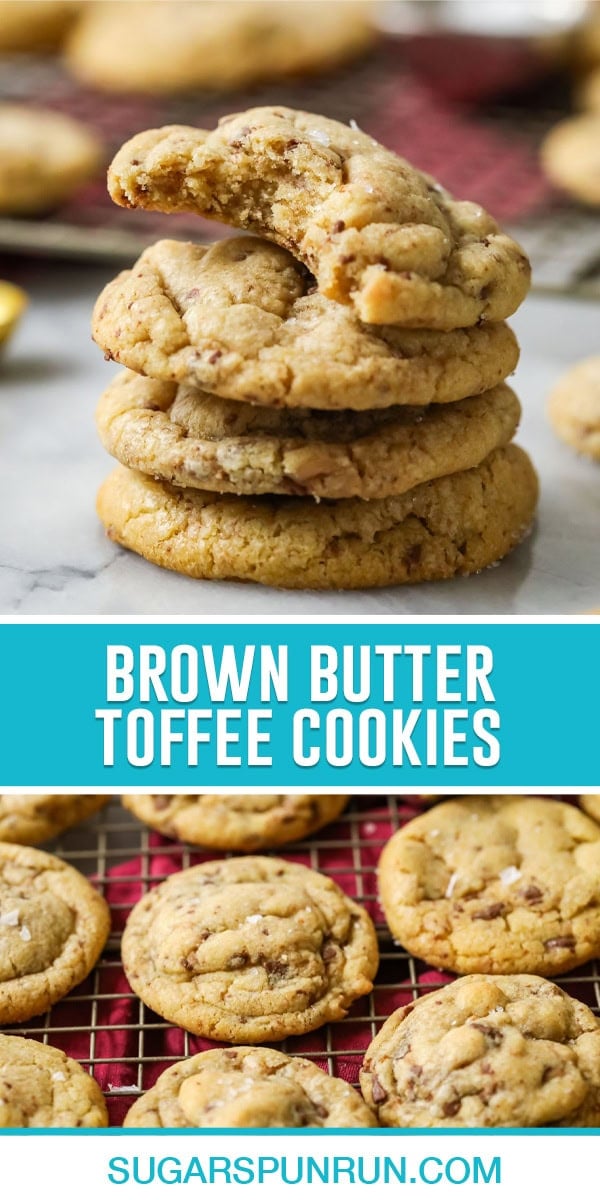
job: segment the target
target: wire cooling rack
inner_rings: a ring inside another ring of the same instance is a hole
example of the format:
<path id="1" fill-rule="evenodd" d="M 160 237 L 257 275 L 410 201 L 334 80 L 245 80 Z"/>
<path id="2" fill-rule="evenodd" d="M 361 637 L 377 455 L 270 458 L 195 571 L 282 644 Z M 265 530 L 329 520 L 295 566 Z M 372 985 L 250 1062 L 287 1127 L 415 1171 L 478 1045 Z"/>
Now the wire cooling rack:
<path id="1" fill-rule="evenodd" d="M 93 879 L 110 903 L 114 929 L 102 958 L 89 978 L 44 1017 L 2 1032 L 26 1034 L 61 1049 L 90 1069 L 107 1097 L 111 1125 L 120 1125 L 132 1101 L 155 1082 L 165 1066 L 216 1044 L 193 1036 L 162 1021 L 131 993 L 120 963 L 120 935 L 131 906 L 142 894 L 173 872 L 220 855 L 201 853 L 150 832 L 121 807 L 116 797 L 100 814 L 47 847 Z M 282 1051 L 310 1058 L 332 1074 L 356 1085 L 362 1058 L 373 1036 L 390 1013 L 451 979 L 409 955 L 392 941 L 377 900 L 376 866 L 383 844 L 398 827 L 423 809 L 417 797 L 353 797 L 343 816 L 316 836 L 276 852 L 282 857 L 301 862 L 332 877 L 345 892 L 366 906 L 376 925 L 380 944 L 381 961 L 373 992 L 355 1004 L 346 1020 L 276 1045 Z M 593 962 L 557 982 L 596 1011 L 600 1011 L 600 963 Z"/>

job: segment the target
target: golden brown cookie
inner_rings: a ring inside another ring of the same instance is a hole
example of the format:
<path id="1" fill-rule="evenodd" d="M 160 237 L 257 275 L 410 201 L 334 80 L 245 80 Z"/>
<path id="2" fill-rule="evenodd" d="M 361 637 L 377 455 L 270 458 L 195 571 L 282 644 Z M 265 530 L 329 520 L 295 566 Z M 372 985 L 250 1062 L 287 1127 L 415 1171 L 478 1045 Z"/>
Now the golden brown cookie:
<path id="1" fill-rule="evenodd" d="M 331 1077 L 313 1063 L 300 1057 L 290 1057 L 271 1048 L 243 1047 L 217 1049 L 198 1054 L 167 1069 L 152 1089 L 133 1104 L 124 1120 L 125 1127 L 170 1128 L 333 1127 L 338 1128 L 374 1126 L 378 1123 L 353 1087 L 341 1079 Z"/>
<path id="2" fill-rule="evenodd" d="M 0 1128 L 94 1128 L 108 1126 L 108 1118 L 105 1101 L 98 1085 L 90 1074 L 60 1050 L 23 1037 L 0 1034 Z"/>
<path id="3" fill-rule="evenodd" d="M 34 845 L 51 838 L 92 815 L 108 803 L 109 797 L 97 796 L 45 794 L 21 795 L 2 793 L 0 797 L 0 841 Z"/>
<path id="4" fill-rule="evenodd" d="M 395 405 L 421 406 L 457 400 L 490 390 L 515 369 L 519 349 L 513 332 L 504 324 L 448 332 L 409 330 L 391 326 L 366 327 L 351 310 L 316 293 L 311 276 L 288 252 L 258 238 L 240 236 L 207 247 L 165 239 L 146 249 L 132 270 L 123 272 L 105 287 L 94 308 L 93 337 L 108 356 L 135 371 L 155 379 L 189 383 L 217 395 L 254 404 L 323 409 L 377 409 Z"/>
<path id="5" fill-rule="evenodd" d="M 445 578 L 477 572 L 501 559 L 525 537 L 533 520 L 538 494 L 537 476 L 526 454 L 515 445 L 493 452 L 479 467 L 424 484 L 403 495 L 379 501 L 345 500 L 316 502 L 308 498 L 224 496 L 190 489 L 181 491 L 119 466 L 100 487 L 97 510 L 110 538 L 160 566 L 198 578 L 246 580 L 283 588 L 342 589 L 377 587 Z"/>
<path id="6" fill-rule="evenodd" d="M 345 895 L 332 880 L 303 866 L 272 857 L 244 857 L 205 863 L 171 876 L 137 903 L 128 919 L 122 943 L 123 964 L 132 989 L 154 1012 L 200 1036 L 244 1044 L 282 1040 L 290 1035 L 306 1033 L 345 1016 L 354 1000 L 370 992 L 378 964 L 378 948 L 374 926 L 365 910 Z"/>
<path id="7" fill-rule="evenodd" d="M 31 52 L 54 50 L 61 44 L 81 5 L 81 0 L 0 0 L 0 53 L 23 51 Z"/>
<path id="8" fill-rule="evenodd" d="M 298 0 L 258 0 L 198 2 L 193 0 L 145 1 L 142 20 L 138 1 L 122 0 L 118 3 L 110 2 L 85 4 L 82 18 L 69 41 L 67 60 L 70 68 L 81 80 L 110 91 L 161 93 L 176 92 L 196 87 L 227 91 L 293 75 L 328 71 L 360 55 L 375 39 L 368 3 L 344 1 L 309 3 Z"/>
<path id="9" fill-rule="evenodd" d="M 520 420 L 520 404 L 511 389 L 504 384 L 482 395 L 445 405 L 431 405 L 424 409 L 401 407 L 365 412 L 343 410 L 333 413 L 305 409 L 283 410 L 230 402 L 187 386 L 161 383 L 127 372 L 118 376 L 102 396 L 95 419 L 104 447 L 125 465 L 176 486 L 239 494 L 290 494 L 336 499 L 354 497 L 370 500 L 403 493 L 428 480 L 479 465 L 495 448 L 509 443 Z"/>
<path id="10" fill-rule="evenodd" d="M 496 974 L 530 972 L 545 976 L 560 974 L 586 962 L 600 951 L 600 828 L 571 804 L 533 797 L 489 796 L 448 800 L 406 824 L 385 846 L 379 864 L 379 888 L 385 916 L 394 938 L 410 952 L 434 966 L 461 974 L 476 972 Z"/>
<path id="11" fill-rule="evenodd" d="M 580 796 L 579 800 L 581 806 L 587 814 L 595 820 L 600 822 L 600 794 L 586 794 Z"/>
<path id="12" fill-rule="evenodd" d="M 122 796 L 123 804 L 141 820 L 166 836 L 213 849 L 251 852 L 278 846 L 304 838 L 336 819 L 346 806 L 349 797 L 337 795 L 306 795 L 278 794 L 268 795 L 227 793 L 220 795 L 204 794 L 196 795 L 132 794 Z"/>
<path id="13" fill-rule="evenodd" d="M 424 995 L 388 1018 L 366 1054 L 361 1076 L 362 1093 L 383 1125 L 407 1127 L 491 1127 L 596 1126 L 600 1125 L 600 1022 L 586 1005 L 571 997 L 553 983 L 533 975 L 471 975 Z"/>
<path id="14" fill-rule="evenodd" d="M 108 908 L 103 898 L 77 870 L 52 855 L 20 845 L 0 843 L 0 1025 L 18 1023 L 45 1012 L 75 987 L 89 974 L 100 955 L 109 934 L 110 920 Z"/>
<path id="15" fill-rule="evenodd" d="M 82 123 L 59 112 L 12 103 L 0 103 L 0 214 L 31 215 L 47 212 L 71 196 L 77 188 L 94 174 L 100 165 L 101 149 L 96 136 Z"/>
<path id="16" fill-rule="evenodd" d="M 577 363 L 561 378 L 552 391 L 549 403 L 549 415 L 552 426 L 561 439 L 582 455 L 600 462 L 600 356 L 594 356 Z"/>
<path id="17" fill-rule="evenodd" d="M 600 205 L 600 113 L 590 112 L 565 119 L 552 128 L 542 144 L 541 152 L 542 164 L 550 180 L 557 186 L 583 203 L 593 206 Z"/>
<path id="18" fill-rule="evenodd" d="M 179 125 L 139 133 L 119 151 L 109 171 L 109 189 L 114 201 L 122 206 L 169 212 L 195 212 L 264 236 L 287 248 L 310 269 L 325 297 L 353 306 L 361 321 L 444 330 L 503 320 L 518 308 L 529 288 L 530 268 L 524 252 L 479 205 L 454 199 L 439 185 L 358 129 L 318 115 L 281 107 L 263 107 L 225 117 L 213 132 Z"/>

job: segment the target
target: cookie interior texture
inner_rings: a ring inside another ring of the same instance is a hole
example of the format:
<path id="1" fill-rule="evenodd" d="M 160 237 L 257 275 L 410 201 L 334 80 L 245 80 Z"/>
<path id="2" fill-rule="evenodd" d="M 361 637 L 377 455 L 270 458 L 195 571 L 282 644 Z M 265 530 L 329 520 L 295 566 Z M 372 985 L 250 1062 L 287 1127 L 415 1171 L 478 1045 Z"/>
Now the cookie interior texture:
<path id="1" fill-rule="evenodd" d="M 307 3 L 297 0 L 276 3 L 260 0 L 198 2 L 171 0 L 169 5 L 145 0 L 144 18 L 141 22 L 138 3 L 122 0 L 117 4 L 109 2 L 84 5 L 82 17 L 70 39 L 67 52 L 68 65 L 79 79 L 109 91 L 166 93 L 201 87 L 225 91 L 295 75 L 328 71 L 362 53 L 373 43 L 375 32 L 368 2 Z"/>
<path id="2" fill-rule="evenodd" d="M 104 900 L 83 875 L 53 855 L 23 846 L 0 842 L 0 927 L 2 931 L 0 946 L 0 1025 L 21 1022 L 46 1011 L 87 976 L 97 961 L 107 939 L 110 927 L 109 910 Z"/>
<path id="3" fill-rule="evenodd" d="M 53 837 L 97 812 L 108 803 L 109 797 L 101 796 L 65 795 L 51 794 L 23 795 L 0 793 L 0 841 L 34 845 Z"/>
<path id="4" fill-rule="evenodd" d="M 479 467 L 424 484 L 401 496 L 377 501 L 347 500 L 316 503 L 309 498 L 221 496 L 196 490 L 178 490 L 119 466 L 99 490 L 97 509 L 110 537 L 156 564 L 198 578 L 247 580 L 277 587 L 314 589 L 378 587 L 471 574 L 497 562 L 522 540 L 531 527 L 537 501 L 537 476 L 526 454 L 515 445 L 494 451 Z"/>
<path id="5" fill-rule="evenodd" d="M 242 1044 L 282 1040 L 289 1035 L 306 1033 L 344 1017 L 354 1000 L 370 992 L 378 964 L 378 947 L 374 927 L 366 911 L 347 896 L 329 878 L 300 865 L 275 858 L 249 856 L 202 864 L 169 877 L 136 905 L 128 919 L 122 943 L 123 964 L 131 987 L 155 1012 L 197 1035 Z"/>
<path id="6" fill-rule="evenodd" d="M 147 380 L 129 372 L 119 375 L 101 398 L 96 419 L 102 443 L 122 464 L 174 485 L 237 494 L 304 494 L 324 498 L 376 499 L 402 493 L 426 481 L 478 465 L 491 451 L 511 441 L 520 420 L 520 405 L 512 390 L 504 384 L 483 395 L 449 404 L 415 408 L 399 406 L 382 410 L 325 412 L 305 409 L 281 410 L 228 401 L 185 385 L 179 386 Z"/>
<path id="7" fill-rule="evenodd" d="M 600 1122 L 600 1022 L 586 1006 L 549 981 L 532 975 L 471 975 L 424 996 L 390 1016 L 367 1051 L 361 1075 L 362 1093 L 383 1125 L 408 1127 L 597 1126 Z"/>
<path id="8" fill-rule="evenodd" d="M 53 1128 L 66 1127 L 95 1128 L 108 1126 L 107 1109 L 101 1090 L 93 1078 L 75 1061 L 56 1048 L 23 1037 L 0 1034 L 0 1128 Z"/>
<path id="9" fill-rule="evenodd" d="M 348 796 L 274 794 L 268 795 L 227 793 L 220 795 L 205 794 L 195 795 L 131 794 L 122 796 L 123 804 L 139 818 L 164 835 L 214 849 L 252 851 L 283 845 L 311 834 L 338 817 L 347 804 Z"/>
<path id="10" fill-rule="evenodd" d="M 263 107 L 224 118 L 213 132 L 177 125 L 139 133 L 118 152 L 109 171 L 109 189 L 114 201 L 123 206 L 170 212 L 196 212 L 265 236 L 292 251 L 314 274 L 321 292 L 331 299 L 353 306 L 361 321 L 446 330 L 505 319 L 521 304 L 530 284 L 530 265 L 522 250 L 480 206 L 451 198 L 438 184 L 356 128 L 313 114 L 282 107 Z"/>
<path id="11" fill-rule="evenodd" d="M 377 1124 L 373 1114 L 350 1084 L 330 1076 L 313 1063 L 300 1057 L 290 1057 L 272 1049 L 248 1047 L 209 1050 L 168 1068 L 149 1092 L 134 1103 L 124 1121 L 125 1127 L 215 1127 L 369 1127 Z"/>
<path id="12" fill-rule="evenodd" d="M 549 976 L 565 972 L 593 958 L 600 950 L 600 827 L 572 805 L 555 800 L 526 797 L 487 796 L 448 800 L 406 824 L 385 846 L 379 863 L 379 888 L 386 919 L 395 939 L 414 955 L 439 968 L 462 974 L 528 972 Z"/>
<path id="13" fill-rule="evenodd" d="M 137 372 L 159 380 L 188 383 L 228 399 L 264 405 L 356 410 L 450 402 L 490 390 L 516 368 L 519 350 L 513 333 L 503 322 L 444 332 L 387 325 L 363 325 L 351 308 L 327 299 L 316 291 L 314 278 L 288 251 L 257 237 L 227 238 L 208 247 L 164 239 L 146 249 L 132 269 L 122 272 L 105 286 L 95 305 L 92 325 L 94 338 L 109 357 Z"/>

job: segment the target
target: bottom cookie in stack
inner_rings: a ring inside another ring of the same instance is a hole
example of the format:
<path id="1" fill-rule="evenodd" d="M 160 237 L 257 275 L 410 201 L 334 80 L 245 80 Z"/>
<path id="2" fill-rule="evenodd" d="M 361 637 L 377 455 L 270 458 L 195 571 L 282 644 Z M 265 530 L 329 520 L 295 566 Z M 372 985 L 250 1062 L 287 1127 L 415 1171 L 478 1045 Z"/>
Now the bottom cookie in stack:
<path id="1" fill-rule="evenodd" d="M 513 444 L 493 451 L 479 466 L 424 483 L 401 495 L 370 501 L 355 499 L 317 502 L 311 498 L 266 495 L 249 498 L 173 486 L 120 466 L 104 482 L 98 496 L 98 512 L 110 538 L 160 566 L 200 579 L 253 581 L 281 588 L 332 589 L 366 588 L 444 579 L 474 573 L 499 561 L 525 537 L 533 518 L 538 494 L 537 476 L 526 453 Z"/>
<path id="2" fill-rule="evenodd" d="M 483 394 L 450 404 L 363 411 L 280 410 L 229 401 L 194 388 L 150 380 L 127 371 L 117 378 L 101 399 L 96 420 L 104 446 L 122 463 L 99 490 L 98 512 L 111 538 L 157 564 L 197 578 L 247 580 L 284 588 L 351 589 L 448 578 L 476 572 L 504 557 L 524 537 L 534 516 L 538 481 L 526 453 L 509 443 L 519 422 L 520 406 L 515 394 L 504 383 Z"/>

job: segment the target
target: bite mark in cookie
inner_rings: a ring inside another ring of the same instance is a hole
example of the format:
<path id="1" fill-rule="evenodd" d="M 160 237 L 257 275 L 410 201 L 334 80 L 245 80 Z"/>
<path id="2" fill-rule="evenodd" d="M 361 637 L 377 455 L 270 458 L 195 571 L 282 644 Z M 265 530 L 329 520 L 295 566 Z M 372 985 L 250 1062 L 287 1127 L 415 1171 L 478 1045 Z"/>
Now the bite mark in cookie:
<path id="1" fill-rule="evenodd" d="M 353 306 L 361 321 L 436 329 L 450 329 L 506 319 L 520 305 L 529 288 L 530 268 L 524 252 L 480 206 L 453 198 L 433 180 L 359 130 L 324 117 L 281 107 L 264 107 L 223 118 L 213 132 L 177 125 L 136 134 L 118 153 L 109 172 L 109 192 L 118 205 L 169 212 L 196 212 L 270 238 L 292 252 L 314 274 L 321 292 L 330 299 Z"/>

